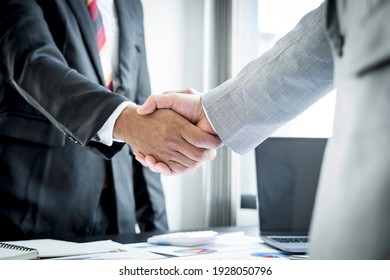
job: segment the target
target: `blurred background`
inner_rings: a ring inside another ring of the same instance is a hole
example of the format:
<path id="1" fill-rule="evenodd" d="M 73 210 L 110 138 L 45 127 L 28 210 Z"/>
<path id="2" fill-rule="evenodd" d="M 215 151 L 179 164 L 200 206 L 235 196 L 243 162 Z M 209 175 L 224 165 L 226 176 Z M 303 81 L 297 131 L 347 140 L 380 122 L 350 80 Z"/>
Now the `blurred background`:
<path id="1" fill-rule="evenodd" d="M 164 91 L 189 88 L 193 88 L 204 93 L 235 75 L 250 61 L 258 57 L 269 48 L 281 37 L 295 26 L 303 15 L 317 7 L 322 1 L 316 0 L 158 0 L 141 0 L 144 8 L 145 39 L 152 90 L 152 94 L 160 94 Z M 212 161 L 199 168 L 195 174 L 163 178 L 170 230 L 185 230 L 203 228 L 210 226 L 247 225 L 257 225 L 258 221 L 255 205 L 242 205 L 242 197 L 256 197 L 256 183 L 254 153 L 249 153 L 241 157 L 225 147 L 218 149 L 218 156 Z M 274 136 L 287 137 L 331 137 L 336 93 L 332 92 L 315 104 L 304 113 L 276 132 Z"/>

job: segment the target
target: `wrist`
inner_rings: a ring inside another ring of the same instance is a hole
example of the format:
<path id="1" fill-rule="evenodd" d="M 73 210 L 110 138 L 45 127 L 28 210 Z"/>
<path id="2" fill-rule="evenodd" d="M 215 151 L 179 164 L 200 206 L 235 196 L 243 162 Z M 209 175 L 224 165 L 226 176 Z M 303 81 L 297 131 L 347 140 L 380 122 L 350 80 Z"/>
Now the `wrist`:
<path id="1" fill-rule="evenodd" d="M 129 141 L 129 131 L 132 131 L 132 128 L 136 126 L 133 124 L 137 121 L 136 119 L 138 115 L 136 111 L 138 107 L 138 106 L 134 104 L 130 104 L 126 106 L 126 107 L 121 113 L 118 117 L 114 125 L 113 134 L 113 138 L 127 142 Z"/>

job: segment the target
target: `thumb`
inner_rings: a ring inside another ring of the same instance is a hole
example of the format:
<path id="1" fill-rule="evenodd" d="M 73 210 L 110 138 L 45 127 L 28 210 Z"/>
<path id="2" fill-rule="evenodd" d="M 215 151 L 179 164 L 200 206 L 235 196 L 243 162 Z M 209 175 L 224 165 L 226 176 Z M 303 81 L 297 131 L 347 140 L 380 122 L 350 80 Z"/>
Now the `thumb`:
<path id="1" fill-rule="evenodd" d="M 177 98 L 173 95 L 165 94 L 167 95 L 157 95 L 151 96 L 146 100 L 144 104 L 137 109 L 137 113 L 141 115 L 144 115 L 152 113 L 156 110 L 159 109 L 173 109 L 174 106 Z"/>
<path id="2" fill-rule="evenodd" d="M 155 96 L 151 96 L 150 95 L 143 105 L 137 108 L 137 113 L 141 115 L 145 115 L 149 114 L 153 112 L 157 109 L 157 101 L 155 100 Z"/>

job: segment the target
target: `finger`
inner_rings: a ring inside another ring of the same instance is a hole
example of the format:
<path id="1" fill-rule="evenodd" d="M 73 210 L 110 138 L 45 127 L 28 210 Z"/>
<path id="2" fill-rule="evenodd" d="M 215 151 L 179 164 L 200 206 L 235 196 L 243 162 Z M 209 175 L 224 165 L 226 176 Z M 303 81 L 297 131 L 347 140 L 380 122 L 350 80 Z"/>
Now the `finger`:
<path id="1" fill-rule="evenodd" d="M 157 164 L 157 160 L 152 156 L 148 155 L 149 156 L 145 156 L 145 162 L 146 162 L 148 166 L 153 166 Z"/>
<path id="2" fill-rule="evenodd" d="M 185 174 L 187 175 L 191 175 L 194 174 L 197 169 L 198 168 L 190 168 L 188 169 L 187 170 Z"/>
<path id="3" fill-rule="evenodd" d="M 189 126 L 181 132 L 181 136 L 190 144 L 199 148 L 208 149 L 215 149 L 219 148 L 222 144 L 221 140 L 218 136 L 209 134 L 194 126 Z"/>
<path id="4" fill-rule="evenodd" d="M 141 115 L 144 115 L 152 113 L 157 109 L 172 109 L 174 105 L 177 100 L 177 94 L 176 96 L 172 95 L 154 95 L 156 96 L 151 96 L 147 99 L 143 105 L 137 108 L 137 113 Z"/>
<path id="5" fill-rule="evenodd" d="M 149 114 L 153 112 L 157 109 L 157 103 L 155 99 L 155 96 L 150 96 L 145 102 L 143 105 L 138 108 L 137 109 L 137 113 L 141 115 L 145 115 Z"/>
<path id="6" fill-rule="evenodd" d="M 151 156 L 146 156 L 144 161 L 142 162 L 141 163 L 152 171 L 167 176 L 171 176 L 179 174 L 193 174 L 196 169 L 196 167 L 190 168 L 176 162 L 170 162 L 170 167 L 171 165 L 173 169 L 171 169 L 168 165 L 163 162 L 157 162 L 155 158 Z"/>
<path id="7" fill-rule="evenodd" d="M 200 94 L 199 92 L 192 88 L 186 88 L 188 89 L 176 90 L 169 90 L 162 93 L 164 94 L 176 93 L 187 94 Z"/>
<path id="8" fill-rule="evenodd" d="M 171 176 L 179 174 L 191 174 L 197 169 L 195 168 L 188 168 L 175 162 L 172 162 L 171 164 L 175 170 L 171 170 L 169 166 L 163 162 L 157 162 L 155 158 L 151 156 L 146 156 L 145 159 L 146 164 L 147 162 L 147 167 L 149 167 L 153 172 L 160 173 L 163 175 L 167 176 Z"/>
<path id="9" fill-rule="evenodd" d="M 209 149 L 200 148 L 195 146 L 191 144 L 186 140 L 182 136 L 179 141 L 172 142 L 167 144 L 166 149 L 172 151 L 169 157 L 172 161 L 182 165 L 188 168 L 196 168 L 201 165 L 202 162 L 212 157 L 210 154 L 211 153 Z M 169 163 L 165 159 L 165 163 L 172 169 Z"/>
<path id="10" fill-rule="evenodd" d="M 178 172 L 176 172 L 170 169 L 168 165 L 163 162 L 157 162 L 155 158 L 151 156 L 146 156 L 145 159 L 147 165 L 152 171 L 160 173 L 166 176 L 170 176 L 177 175 L 180 173 Z M 196 170 L 196 168 L 185 168 L 180 171 L 181 173 L 186 174 L 193 174 Z"/>
<path id="11" fill-rule="evenodd" d="M 164 175 L 169 175 L 174 171 L 182 173 L 186 171 L 189 168 L 193 168 L 200 164 L 184 156 L 180 153 L 178 152 L 174 152 L 174 154 L 169 156 L 170 160 L 167 160 L 167 164 L 161 161 L 159 161 L 154 157 L 150 155 L 145 156 L 145 160 L 144 161 L 147 167 L 149 167 L 152 171 L 162 173 L 163 171 Z M 156 166 L 159 162 L 159 165 L 161 170 L 157 170 Z"/>
<path id="12" fill-rule="evenodd" d="M 154 172 L 161 173 L 156 167 L 157 161 L 154 157 L 150 156 L 145 156 L 145 160 L 147 167 Z"/>
<path id="13" fill-rule="evenodd" d="M 136 160 L 140 162 L 143 166 L 148 167 L 147 163 L 145 161 L 145 157 L 142 153 L 136 152 L 135 154 L 134 152 L 135 158 Z"/>
<path id="14" fill-rule="evenodd" d="M 163 175 L 168 176 L 176 175 L 177 173 L 171 170 L 165 163 L 161 162 L 157 162 L 155 158 L 151 156 L 146 156 L 145 159 L 147 165 L 152 171 L 163 174 Z"/>
<path id="15" fill-rule="evenodd" d="M 172 163 L 169 163 L 170 173 L 168 176 L 171 176 L 181 174 L 190 175 L 188 174 L 193 174 L 197 168 L 198 167 L 194 167 L 190 168 L 186 167 L 183 168 L 183 166 L 174 162 L 170 162 Z M 159 163 L 156 165 L 156 169 L 161 171 L 166 170 L 166 166 L 165 168 L 164 165 L 166 163 Z"/>
<path id="16" fill-rule="evenodd" d="M 158 162 L 155 166 L 156 170 L 160 173 L 166 176 L 178 175 L 177 174 L 177 173 L 170 169 L 166 164 L 162 162 Z"/>
<path id="17" fill-rule="evenodd" d="M 161 173 L 160 171 L 156 169 L 155 164 L 156 166 L 157 162 L 153 157 L 149 156 L 145 156 L 141 153 L 137 152 L 135 155 L 136 160 L 138 161 L 144 166 L 148 168 L 152 171 L 154 172 Z M 153 161 L 154 159 L 154 163 Z"/>
<path id="18" fill-rule="evenodd" d="M 217 150 L 211 149 L 213 150 L 209 150 L 208 156 L 208 160 L 212 160 L 216 157 L 217 153 Z"/>
<path id="19" fill-rule="evenodd" d="M 201 95 L 202 95 L 202 93 L 192 88 L 188 88 L 186 93 L 190 94 Z"/>
<path id="20" fill-rule="evenodd" d="M 186 108 L 182 108 L 174 105 L 178 102 L 182 105 L 183 102 L 185 102 L 187 106 L 194 106 L 199 99 L 200 98 L 182 99 L 177 93 L 187 94 L 200 95 L 200 93 L 192 89 L 185 89 L 187 90 L 175 91 L 169 91 L 165 92 L 161 95 L 153 95 L 148 97 L 144 104 L 137 108 L 137 114 L 144 115 L 149 114 L 153 112 L 157 109 L 171 109 L 178 112 L 183 115 L 187 115 L 184 113 L 187 111 Z"/>

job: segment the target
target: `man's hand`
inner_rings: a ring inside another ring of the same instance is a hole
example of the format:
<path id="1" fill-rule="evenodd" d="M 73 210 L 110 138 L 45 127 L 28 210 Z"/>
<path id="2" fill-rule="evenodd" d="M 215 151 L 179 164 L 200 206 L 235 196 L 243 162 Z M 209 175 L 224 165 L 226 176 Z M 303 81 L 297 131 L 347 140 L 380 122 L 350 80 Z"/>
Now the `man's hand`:
<path id="1" fill-rule="evenodd" d="M 201 162 L 215 157 L 215 150 L 220 144 L 219 138 L 203 131 L 189 122 L 185 118 L 171 110 L 159 110 L 147 115 L 141 115 L 136 112 L 137 106 L 128 106 L 121 114 L 115 123 L 113 137 L 124 141 L 130 145 L 135 154 L 139 153 L 151 156 L 158 162 L 164 162 L 171 172 L 162 172 L 168 175 L 171 173 L 192 173 Z"/>
<path id="2" fill-rule="evenodd" d="M 175 92 L 167 92 L 161 95 L 150 96 L 144 104 L 136 111 L 142 115 L 149 114 L 158 109 L 170 109 L 178 113 L 183 116 L 202 130 L 213 135 L 217 136 L 209 122 L 203 110 L 200 94 L 194 94 L 193 90 L 189 89 L 189 90 Z M 178 173 L 173 170 L 165 163 L 148 154 L 142 153 L 136 153 L 136 159 L 145 166 L 149 167 L 153 171 L 162 173 L 168 175 L 172 175 Z"/>
<path id="3" fill-rule="evenodd" d="M 151 113 L 158 109 L 170 109 L 178 113 L 183 116 L 192 123 L 199 127 L 204 131 L 214 135 L 217 135 L 210 124 L 203 110 L 201 99 L 201 96 L 192 89 L 173 92 L 165 92 L 160 95 L 154 95 L 150 96 L 142 106 L 137 109 L 137 112 L 142 115 L 150 114 Z"/>

